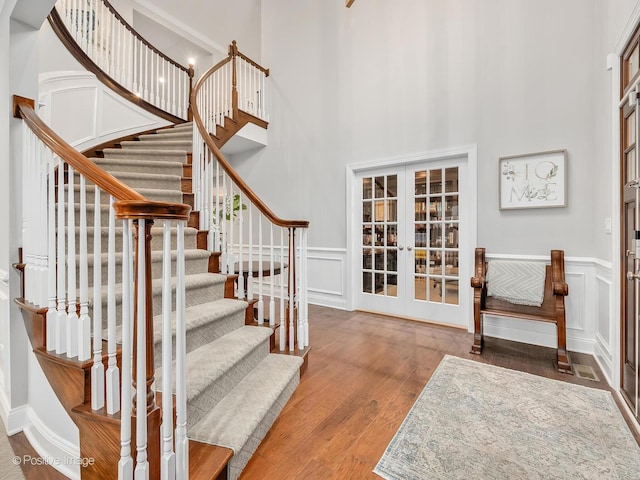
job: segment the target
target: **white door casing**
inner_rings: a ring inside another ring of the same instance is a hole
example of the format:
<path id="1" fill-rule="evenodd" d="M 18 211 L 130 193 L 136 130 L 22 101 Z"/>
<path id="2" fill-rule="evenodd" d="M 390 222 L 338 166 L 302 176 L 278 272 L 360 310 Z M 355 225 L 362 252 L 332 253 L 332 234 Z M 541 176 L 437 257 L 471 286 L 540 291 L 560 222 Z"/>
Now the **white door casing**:
<path id="1" fill-rule="evenodd" d="M 375 311 L 387 314 L 461 327 L 472 330 L 472 300 L 468 283 L 473 270 L 473 251 L 477 242 L 477 160 L 476 145 L 462 147 L 356 164 L 347 165 L 347 260 L 348 308 Z M 385 250 L 387 255 L 397 256 L 397 280 L 393 279 L 394 265 L 390 268 L 388 256 L 382 257 L 371 273 L 372 287 L 364 289 L 372 293 L 363 293 L 363 286 L 368 280 L 365 264 L 367 260 L 365 235 L 366 219 L 363 215 L 363 178 L 371 178 L 374 182 L 388 179 L 390 175 L 397 175 L 397 202 L 393 192 L 378 199 L 372 193 L 372 208 L 379 222 L 371 225 L 372 235 L 373 263 L 377 251 Z M 430 175 L 431 170 L 447 175 L 456 167 L 460 182 L 457 192 L 443 185 L 442 192 L 416 191 L 416 178 Z M 442 213 L 454 200 L 460 220 Z M 386 240 L 376 245 L 376 226 Z M 392 210 L 394 203 L 397 207 L 397 229 L 395 224 Z M 426 207 L 427 213 L 420 216 L 417 209 Z M 396 234 L 395 242 L 389 240 L 389 232 Z M 437 244 L 433 241 L 438 235 L 443 240 Z M 390 285 L 396 280 L 397 292 Z M 428 230 L 424 241 L 420 232 L 424 232 Z M 451 267 L 458 262 L 458 268 Z"/>

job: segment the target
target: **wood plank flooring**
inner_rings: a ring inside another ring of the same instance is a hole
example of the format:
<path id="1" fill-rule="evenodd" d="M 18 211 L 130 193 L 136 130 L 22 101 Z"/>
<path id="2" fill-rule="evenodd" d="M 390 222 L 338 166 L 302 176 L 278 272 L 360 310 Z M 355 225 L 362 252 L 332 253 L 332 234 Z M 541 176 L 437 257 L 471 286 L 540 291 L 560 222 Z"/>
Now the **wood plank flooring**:
<path id="1" fill-rule="evenodd" d="M 323 480 L 352 480 L 380 479 L 372 471 L 406 415 L 443 357 L 447 354 L 596 388 L 608 389 L 604 376 L 592 356 L 572 353 L 572 362 L 591 366 L 600 378 L 599 382 L 559 373 L 554 365 L 555 353 L 553 349 L 489 338 L 485 338 L 485 349 L 481 356 L 469 354 L 473 336 L 466 331 L 359 312 L 348 312 L 312 306 L 309 313 L 312 350 L 309 354 L 309 367 L 295 393 L 243 472 L 240 480 L 288 479 Z"/>
<path id="2" fill-rule="evenodd" d="M 348 312 L 310 305 L 310 338 L 312 349 L 309 355 L 309 367 L 300 385 L 241 476 L 239 480 L 328 480 L 355 480 L 380 479 L 372 471 L 399 426 L 443 357 L 447 354 L 596 388 L 609 389 L 593 357 L 571 352 L 572 362 L 591 366 L 600 378 L 598 382 L 558 373 L 554 364 L 556 350 L 486 337 L 484 353 L 480 356 L 469 354 L 473 335 L 461 330 L 360 312 Z M 56 479 L 65 478 L 50 467 L 33 467 L 24 474 L 29 479 Z M 17 455 L 36 454 L 22 433 L 11 437 L 11 444 Z"/>

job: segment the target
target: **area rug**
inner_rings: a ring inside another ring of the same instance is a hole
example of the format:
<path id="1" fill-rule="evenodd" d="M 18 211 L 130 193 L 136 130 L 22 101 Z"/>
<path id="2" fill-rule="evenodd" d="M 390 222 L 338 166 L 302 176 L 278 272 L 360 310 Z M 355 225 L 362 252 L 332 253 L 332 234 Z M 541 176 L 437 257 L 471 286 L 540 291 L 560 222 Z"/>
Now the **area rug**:
<path id="1" fill-rule="evenodd" d="M 576 385 L 454 357 L 446 356 L 418 398 L 373 471 L 387 480 L 447 479 L 507 480 L 566 479 L 623 480 L 640 479 L 640 451 L 610 392 Z"/>

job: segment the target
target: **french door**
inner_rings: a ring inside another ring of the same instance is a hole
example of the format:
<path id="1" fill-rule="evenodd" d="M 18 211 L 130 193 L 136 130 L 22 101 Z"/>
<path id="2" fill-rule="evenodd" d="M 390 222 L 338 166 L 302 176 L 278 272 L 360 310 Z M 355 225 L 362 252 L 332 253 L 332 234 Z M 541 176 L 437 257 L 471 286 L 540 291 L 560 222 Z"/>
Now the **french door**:
<path id="1" fill-rule="evenodd" d="M 640 250 L 638 243 L 640 239 L 640 173 L 637 141 L 640 135 L 640 126 L 638 121 L 637 92 L 640 88 L 640 33 L 636 32 L 626 49 L 622 59 L 622 90 L 620 106 L 621 132 L 621 175 L 620 179 L 621 201 L 621 291 L 622 295 L 620 349 L 620 389 L 625 399 L 637 418 L 640 418 L 639 391 L 640 382 L 638 365 L 640 344 L 638 333 L 640 322 Z"/>
<path id="2" fill-rule="evenodd" d="M 358 308 L 366 310 L 452 325 L 468 327 L 468 280 L 470 275 L 465 266 L 469 248 L 466 241 L 464 218 L 465 205 L 464 186 L 466 178 L 466 162 L 459 160 L 434 161 L 397 167 L 360 172 L 356 175 L 359 203 L 357 234 L 361 239 L 359 253 L 360 262 Z"/>

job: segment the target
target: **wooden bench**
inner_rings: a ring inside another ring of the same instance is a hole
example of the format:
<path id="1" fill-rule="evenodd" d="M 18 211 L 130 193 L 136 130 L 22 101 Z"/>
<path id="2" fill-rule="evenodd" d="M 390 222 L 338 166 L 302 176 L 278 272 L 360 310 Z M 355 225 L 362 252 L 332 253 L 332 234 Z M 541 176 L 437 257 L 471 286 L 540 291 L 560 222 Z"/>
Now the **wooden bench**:
<path id="1" fill-rule="evenodd" d="M 557 324 L 557 357 L 559 372 L 573 374 L 568 353 L 566 349 L 566 323 L 564 298 L 568 293 L 568 286 L 565 281 L 564 262 L 564 252 L 560 250 L 551 250 L 551 264 L 546 266 L 546 272 L 543 303 L 540 307 L 515 304 L 488 296 L 486 279 L 487 267 L 484 248 L 475 248 L 475 276 L 471 278 L 471 285 L 474 291 L 474 340 L 471 349 L 472 354 L 481 354 L 483 346 L 483 315 L 486 314 L 505 317 L 509 317 L 553 323 Z"/>

